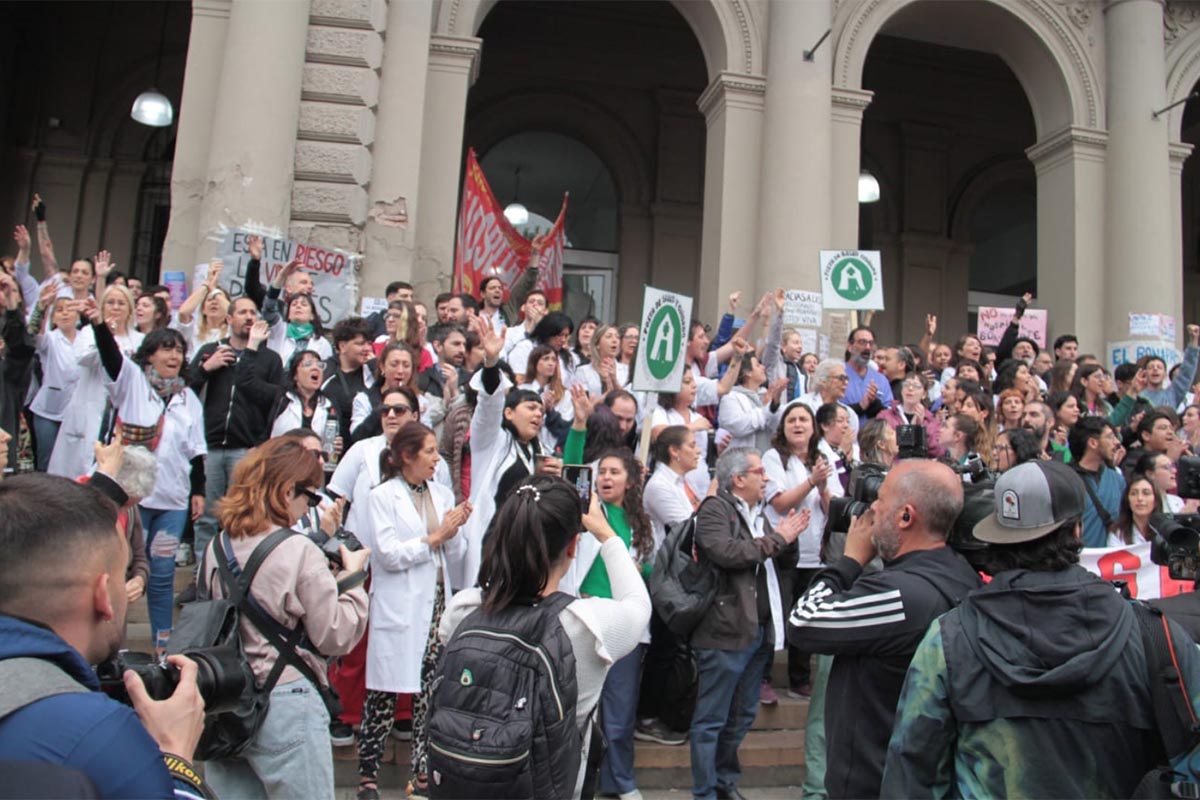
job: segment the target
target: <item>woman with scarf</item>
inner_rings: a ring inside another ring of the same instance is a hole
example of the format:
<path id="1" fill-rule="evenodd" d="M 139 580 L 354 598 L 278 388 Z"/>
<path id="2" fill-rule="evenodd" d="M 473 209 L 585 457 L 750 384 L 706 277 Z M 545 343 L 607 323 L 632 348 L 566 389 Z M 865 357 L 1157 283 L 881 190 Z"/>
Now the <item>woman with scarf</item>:
<path id="1" fill-rule="evenodd" d="M 73 479 L 88 472 L 93 459 L 93 444 L 97 439 L 104 419 L 106 400 L 105 383 L 107 379 L 102 368 L 93 326 L 85 326 L 76 336 L 72 345 L 74 357 L 79 369 L 78 378 L 63 416 L 62 422 L 47 469 L 49 473 Z M 145 336 L 133 327 L 134 299 L 126 287 L 114 285 L 105 290 L 97 307 L 95 299 L 87 298 L 88 307 L 102 317 L 104 327 L 111 333 L 121 353 L 128 356 L 137 351 Z"/>
<path id="2" fill-rule="evenodd" d="M 562 461 L 543 453 L 539 437 L 544 417 L 543 399 L 534 391 L 512 389 L 512 383 L 497 365 L 504 342 L 503 336 L 484 319 L 480 318 L 481 341 L 485 354 L 483 366 L 471 379 L 470 386 L 478 395 L 470 427 L 469 441 L 472 469 L 470 500 L 473 512 L 465 527 L 467 550 L 459 573 L 451 576 L 455 586 L 473 586 L 479 569 L 484 537 L 488 523 L 511 491 L 524 479 L 536 473 L 557 476 L 561 474 Z"/>
<path id="3" fill-rule="evenodd" d="M 272 438 L 301 427 L 311 430 L 324 440 L 326 423 L 332 418 L 336 421 L 338 411 L 320 389 L 324 381 L 326 362 L 316 350 L 296 350 L 287 364 L 287 378 L 284 386 L 276 387 L 277 397 L 273 409 L 275 413 L 271 433 Z M 252 328 L 248 338 L 248 349 L 257 351 L 271 331 L 266 322 L 259 320 Z M 256 380 L 252 359 L 239 360 L 235 370 L 235 385 L 239 386 Z M 341 442 L 336 440 L 332 444 L 336 453 L 341 453 Z"/>
<path id="4" fill-rule="evenodd" d="M 281 318 L 273 307 L 273 300 L 269 297 L 264 305 L 264 317 L 271 325 L 268 346 L 278 354 L 283 364 L 288 364 L 294 353 L 303 350 L 312 350 L 318 353 L 322 361 L 332 358 L 333 353 L 311 295 L 299 294 L 288 299 L 286 312 Z"/>
<path id="5" fill-rule="evenodd" d="M 85 306 L 103 371 L 105 387 L 124 445 L 138 444 L 157 454 L 158 470 L 153 494 L 140 500 L 139 508 L 150 565 L 150 577 L 147 594 L 156 653 L 164 653 L 171 630 L 175 553 L 189 514 L 194 521 L 204 510 L 205 481 L 204 458 L 207 452 L 202 405 L 181 374 L 186 362 L 186 341 L 178 331 L 163 327 L 147 335 L 132 358 L 124 355 L 114 333 L 102 322 L 99 310 L 90 299 Z"/>

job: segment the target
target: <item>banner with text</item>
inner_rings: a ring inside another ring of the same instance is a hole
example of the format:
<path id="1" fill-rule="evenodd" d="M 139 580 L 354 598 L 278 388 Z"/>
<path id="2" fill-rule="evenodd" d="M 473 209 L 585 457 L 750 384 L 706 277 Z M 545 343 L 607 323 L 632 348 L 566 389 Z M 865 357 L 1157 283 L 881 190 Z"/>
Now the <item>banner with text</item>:
<path id="1" fill-rule="evenodd" d="M 830 309 L 882 310 L 884 306 L 883 281 L 879 251 L 833 251 L 821 250 L 819 254 L 819 263 L 822 286 L 823 308 Z"/>
<path id="2" fill-rule="evenodd" d="M 1107 358 L 1105 366 L 1111 370 L 1125 363 L 1136 363 L 1142 356 L 1151 355 L 1162 358 L 1168 369 L 1181 361 L 1180 353 L 1175 347 L 1173 341 L 1159 340 L 1127 340 L 1116 342 L 1109 342 L 1106 349 Z"/>
<path id="3" fill-rule="evenodd" d="M 647 286 L 645 290 L 639 340 L 631 387 L 636 391 L 646 391 L 676 393 L 680 390 L 684 368 L 686 339 L 692 311 L 692 298 Z"/>
<path id="4" fill-rule="evenodd" d="M 795 290 L 786 290 L 785 295 L 783 313 L 783 323 L 784 327 L 801 328 L 820 328 L 822 323 L 822 295 L 818 292 Z"/>
<path id="5" fill-rule="evenodd" d="M 1193 581 L 1176 581 L 1170 578 L 1167 567 L 1154 564 L 1150 558 L 1150 543 L 1143 543 L 1119 548 L 1084 548 L 1080 556 L 1080 565 L 1106 580 L 1120 580 L 1126 582 L 1132 596 L 1141 599 L 1154 599 L 1173 596 L 1193 590 Z"/>
<path id="6" fill-rule="evenodd" d="M 1175 318 L 1170 315 L 1154 313 L 1143 313 L 1129 312 L 1129 336 L 1136 338 L 1147 338 L 1170 341 L 1175 341 L 1177 331 Z"/>
<path id="7" fill-rule="evenodd" d="M 478 298 L 482 279 L 495 275 L 501 278 L 507 294 L 528 263 L 531 255 L 531 244 L 507 221 L 471 148 L 468 153 L 461 202 L 454 272 L 454 291 L 468 293 Z M 549 306 L 552 310 L 561 310 L 563 295 L 563 273 L 564 224 L 568 197 L 565 193 L 561 210 L 549 234 L 538 265 L 541 270 L 538 287 L 546 292 Z"/>
<path id="8" fill-rule="evenodd" d="M 260 279 L 264 287 L 294 258 L 301 260 L 302 269 L 309 273 L 313 281 L 313 300 L 323 324 L 328 327 L 339 320 L 356 313 L 356 272 L 358 255 L 304 244 L 293 240 L 264 237 L 262 258 L 260 265 Z M 246 242 L 250 233 L 243 230 L 231 230 L 226 235 L 216 256 L 224 262 L 219 283 L 234 298 L 245 293 L 246 270 L 250 257 Z"/>
<path id="9" fill-rule="evenodd" d="M 983 344 L 995 346 L 999 343 L 1015 313 L 1013 308 L 981 306 L 978 309 L 977 334 Z M 1048 315 L 1046 309 L 1027 309 L 1021 319 L 1019 326 L 1019 335 L 1033 340 L 1043 351 L 1047 346 L 1046 342 Z"/>

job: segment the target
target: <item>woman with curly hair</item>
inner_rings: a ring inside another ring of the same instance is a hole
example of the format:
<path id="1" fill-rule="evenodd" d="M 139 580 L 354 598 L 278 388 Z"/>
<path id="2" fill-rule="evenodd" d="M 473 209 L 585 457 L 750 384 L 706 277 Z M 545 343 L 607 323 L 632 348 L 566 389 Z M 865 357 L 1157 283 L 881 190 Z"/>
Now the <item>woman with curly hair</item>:
<path id="1" fill-rule="evenodd" d="M 634 731 L 636 722 L 642 662 L 649 639 L 648 626 L 633 651 L 613 664 L 605 681 L 600 699 L 602 726 L 609 746 L 600 767 L 599 792 L 624 796 L 637 791 L 634 772 Z M 599 459 L 594 480 L 594 489 L 608 522 L 626 547 L 645 578 L 650 573 L 654 551 L 653 529 L 643 507 L 641 468 L 627 448 L 606 451 Z M 579 596 L 614 598 L 606 564 L 599 558 L 600 544 L 589 536 L 580 540 L 576 574 L 584 576 L 579 585 Z"/>

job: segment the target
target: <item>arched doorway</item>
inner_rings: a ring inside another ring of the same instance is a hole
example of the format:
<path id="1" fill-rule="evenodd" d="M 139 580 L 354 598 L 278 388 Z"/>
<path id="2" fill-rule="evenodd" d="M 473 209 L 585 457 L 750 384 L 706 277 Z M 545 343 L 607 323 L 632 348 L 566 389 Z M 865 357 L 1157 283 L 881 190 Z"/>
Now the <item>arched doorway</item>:
<path id="1" fill-rule="evenodd" d="M 1043 3 L 1028 1 L 961 0 L 954 3 L 900 0 L 886 4 L 861 0 L 840 10 L 835 24 L 834 85 L 850 101 L 874 89 L 862 122 L 862 157 L 892 163 L 891 182 L 898 187 L 916 179 L 926 190 L 916 195 L 906 190 L 890 207 L 895 219 L 879 218 L 885 210 L 873 211 L 872 229 L 898 231 L 899 241 L 878 243 L 885 252 L 890 244 L 900 275 L 888 299 L 899 314 L 882 318 L 892 333 L 908 338 L 919 334 L 927 311 L 940 311 L 941 326 L 948 334 L 972 327 L 967 313 L 974 245 L 982 238 L 994 242 L 1017 237 L 1027 249 L 1032 209 L 1037 271 L 1035 280 L 1040 304 L 1055 310 L 1050 319 L 1051 333 L 1070 330 L 1091 341 L 1102 341 L 1104 313 L 1104 133 L 1098 130 L 1105 120 L 1099 81 L 1082 44 Z M 1006 163 L 1008 189 L 987 189 L 987 173 Z M 885 93 L 909 92 L 910 103 L 897 114 Z M 873 121 L 888 120 L 893 127 L 891 143 L 873 128 Z M 1030 281 L 1008 280 L 1005 294 Z M 927 307 L 929 297 L 941 298 L 940 309 Z M 901 68 L 889 73 L 882 68 L 888 61 Z M 997 109 L 1009 110 L 1002 118 L 993 115 Z"/>
<path id="2" fill-rule="evenodd" d="M 572 189 L 567 228 L 582 227 L 594 187 L 568 185 L 576 169 L 595 174 L 600 163 L 611 186 L 609 201 L 615 221 L 603 224 L 608 234 L 577 269 L 608 270 L 614 279 L 601 290 L 603 272 L 588 272 L 577 280 L 609 298 L 597 303 L 616 318 L 634 317 L 640 309 L 643 284 L 650 283 L 694 295 L 698 292 L 704 191 L 705 121 L 696 104 L 707 83 L 705 56 L 688 22 L 670 2 L 500 2 L 489 8 L 477 32 L 485 43 L 481 72 L 468 96 L 464 142 L 486 156 L 483 166 L 501 202 L 510 202 L 515 185 L 514 161 L 492 168 L 489 162 L 503 160 L 494 152 L 517 147 L 525 135 L 540 134 L 541 147 L 525 145 L 520 159 L 523 193 L 533 180 L 548 197 L 557 197 L 542 214 L 556 216 L 563 192 Z M 536 57 L 531 57 L 530 42 L 537 42 Z"/>
<path id="3" fill-rule="evenodd" d="M 502 140 L 481 155 L 481 166 L 500 204 L 520 203 L 529 213 L 527 224 L 515 226 L 527 237 L 549 231 L 561 207 L 564 192 L 570 192 L 565 228 L 566 250 L 564 256 L 564 307 L 574 318 L 589 314 L 605 320 L 615 319 L 615 288 L 619 273 L 619 244 L 618 201 L 616 187 L 609 169 L 586 144 L 564 135 L 546 131 L 525 131 Z"/>

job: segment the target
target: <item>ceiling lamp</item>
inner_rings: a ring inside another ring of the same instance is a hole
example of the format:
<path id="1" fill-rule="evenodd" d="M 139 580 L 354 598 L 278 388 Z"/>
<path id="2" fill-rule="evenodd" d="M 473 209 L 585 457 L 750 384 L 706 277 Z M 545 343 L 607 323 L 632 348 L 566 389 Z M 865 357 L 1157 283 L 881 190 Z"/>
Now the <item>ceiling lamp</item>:
<path id="1" fill-rule="evenodd" d="M 174 118 L 173 106 L 168 98 L 154 87 L 138 95 L 133 104 L 131 111 L 131 118 L 138 123 L 153 127 L 168 127 L 172 125 Z M 155 74 L 155 86 L 160 82 L 161 64 L 165 39 L 168 3 L 163 3 L 163 12 Z"/>
<path id="2" fill-rule="evenodd" d="M 861 204 L 878 202 L 880 198 L 880 186 L 878 181 L 869 171 L 861 171 L 858 182 L 858 202 Z"/>
<path id="3" fill-rule="evenodd" d="M 529 219 L 529 213 L 527 208 L 518 202 L 514 202 L 505 207 L 503 212 L 505 217 L 513 227 L 519 227 L 525 225 Z"/>

